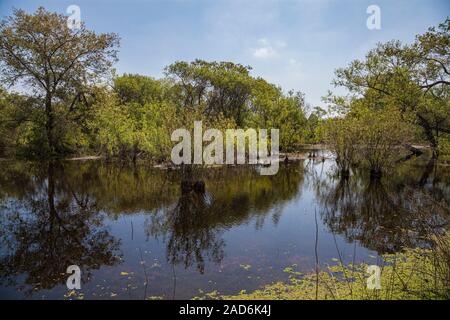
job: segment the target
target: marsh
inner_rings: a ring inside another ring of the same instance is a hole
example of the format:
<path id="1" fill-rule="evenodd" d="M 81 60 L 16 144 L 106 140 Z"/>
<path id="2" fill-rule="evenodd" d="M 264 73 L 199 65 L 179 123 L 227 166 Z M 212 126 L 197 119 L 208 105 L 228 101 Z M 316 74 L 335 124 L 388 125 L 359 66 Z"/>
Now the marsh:
<path id="1" fill-rule="evenodd" d="M 403 163 L 382 179 L 374 180 L 362 172 L 354 171 L 349 179 L 340 179 L 333 159 L 318 160 L 310 159 L 280 164 L 279 172 L 273 176 L 262 176 L 254 166 L 226 166 L 201 170 L 197 173 L 205 183 L 205 192 L 181 193 L 179 170 L 163 170 L 139 161 L 136 165 L 121 163 L 108 163 L 98 160 L 83 161 L 31 162 L 2 161 L 0 173 L 0 298 L 50 299 L 177 299 L 198 297 L 212 292 L 235 294 L 245 290 L 250 291 L 276 281 L 287 281 L 289 275 L 283 270 L 293 266 L 305 272 L 313 270 L 317 262 L 321 267 L 339 260 L 345 263 L 360 262 L 379 264 L 381 254 L 397 252 L 405 247 L 428 247 L 427 233 L 430 228 L 438 230 L 448 228 L 450 170 L 444 166 L 427 166 L 426 156 L 422 156 Z M 66 288 L 66 267 L 78 264 L 82 273 L 81 290 L 71 291 Z"/>

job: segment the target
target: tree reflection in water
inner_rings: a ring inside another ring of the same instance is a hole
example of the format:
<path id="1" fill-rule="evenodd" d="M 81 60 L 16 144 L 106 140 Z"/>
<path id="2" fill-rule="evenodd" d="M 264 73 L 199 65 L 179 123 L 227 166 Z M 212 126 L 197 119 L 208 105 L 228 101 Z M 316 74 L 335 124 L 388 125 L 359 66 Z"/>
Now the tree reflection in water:
<path id="1" fill-rule="evenodd" d="M 26 192 L 19 201 L 12 199 L 4 201 L 1 210 L 1 228 L 0 238 L 2 249 L 0 260 L 0 280 L 3 285 L 14 285 L 18 275 L 24 275 L 23 289 L 28 297 L 35 291 L 43 289 L 49 289 L 61 284 L 65 284 L 67 278 L 66 269 L 69 265 L 78 265 L 82 271 L 82 282 L 87 282 L 91 275 L 91 270 L 99 268 L 104 265 L 112 266 L 119 261 L 119 248 L 120 242 L 108 233 L 102 225 L 104 214 L 100 213 L 93 198 L 89 194 L 76 192 L 64 178 L 63 168 L 50 162 L 47 167 L 46 179 L 29 182 L 37 187 L 30 192 Z M 55 176 L 62 177 L 58 182 Z"/>
<path id="2" fill-rule="evenodd" d="M 398 251 L 405 246 L 427 246 L 431 244 L 425 238 L 433 231 L 447 228 L 449 207 L 449 173 L 435 166 L 417 165 L 408 160 L 408 166 L 401 167 L 381 180 L 370 180 L 356 170 L 348 180 L 339 178 L 331 168 L 332 161 L 310 160 L 281 165 L 276 176 L 261 176 L 252 166 L 214 168 L 199 170 L 195 178 L 205 182 L 205 192 L 192 192 L 181 194 L 179 170 L 159 170 L 143 163 L 132 167 L 122 163 L 108 163 L 99 161 L 52 163 L 45 165 L 41 163 L 4 162 L 0 171 L 0 286 L 23 286 L 25 294 L 66 284 L 66 267 L 74 263 L 82 268 L 83 281 L 87 282 L 95 269 L 119 264 L 121 241 L 126 249 L 138 247 L 150 252 L 143 243 L 130 242 L 125 236 L 130 224 L 124 230 L 121 217 L 129 217 L 143 220 L 146 238 L 162 238 L 164 242 L 161 248 L 173 270 L 177 265 L 187 268 L 197 268 L 193 272 L 205 273 L 209 262 L 221 265 L 227 252 L 224 235 L 229 230 L 243 225 L 244 237 L 252 237 L 269 222 L 276 226 L 288 203 L 293 204 L 288 213 L 292 225 L 279 227 L 296 229 L 309 218 L 298 213 L 314 214 L 314 203 L 321 214 L 322 221 L 334 234 L 341 234 L 350 242 L 357 241 L 363 246 L 381 253 Z M 125 261 L 142 273 L 142 266 L 127 255 Z M 270 239 L 275 245 L 295 241 L 288 237 L 284 239 Z M 171 270 L 164 268 L 158 279 L 170 277 Z M 315 244 L 305 242 L 303 249 Z M 116 227 L 113 236 L 110 226 Z M 272 250 L 262 245 L 262 250 Z M 297 237 L 296 230 L 291 237 Z"/>
<path id="3" fill-rule="evenodd" d="M 223 260 L 225 243 L 220 236 L 220 230 L 216 228 L 211 228 L 211 223 L 210 218 L 215 210 L 214 205 L 210 205 L 207 194 L 192 192 L 190 193 L 181 195 L 176 205 L 165 212 L 165 218 L 160 223 L 153 219 L 148 227 L 147 232 L 153 236 L 161 235 L 168 238 L 166 253 L 170 264 L 175 265 L 182 263 L 187 268 L 196 263 L 197 268 L 200 273 L 204 273 L 205 264 L 204 253 L 215 263 L 219 263 Z"/>
<path id="4" fill-rule="evenodd" d="M 298 194 L 303 175 L 299 169 L 299 164 L 282 167 L 276 176 L 261 176 L 252 167 L 242 168 L 226 168 L 203 171 L 200 175 L 206 182 L 206 193 L 192 191 L 185 194 L 181 194 L 174 204 L 163 210 L 158 210 L 151 215 L 147 223 L 147 236 L 162 237 L 167 243 L 167 260 L 174 265 L 183 264 L 186 269 L 195 264 L 200 273 L 204 272 L 206 258 L 219 265 L 224 256 L 225 243 L 221 236 L 224 231 L 234 226 L 254 219 L 256 228 L 261 228 L 266 218 L 271 215 L 273 224 L 278 223 L 282 210 L 282 205 Z"/>
<path id="5" fill-rule="evenodd" d="M 174 265 L 181 264 L 187 267 L 194 265 L 203 274 L 207 258 L 217 264 L 223 260 L 225 244 L 221 234 L 226 230 L 240 224 L 254 221 L 256 228 L 261 228 L 268 216 L 275 225 L 279 221 L 282 206 L 298 194 L 302 183 L 303 175 L 298 164 L 282 167 L 276 176 L 261 176 L 252 168 L 222 168 L 203 170 L 199 173 L 207 186 L 206 193 L 196 193 L 180 194 L 179 173 L 153 169 L 146 166 L 129 167 L 121 164 L 108 164 L 99 162 L 73 163 L 49 163 L 48 165 L 10 162 L 0 174 L 1 240 L 2 244 L 0 276 L 3 285 L 15 285 L 16 281 L 25 284 L 29 293 L 63 284 L 67 280 L 66 267 L 74 263 L 82 268 L 83 281 L 88 281 L 91 270 L 118 263 L 120 240 L 113 237 L 104 225 L 106 219 L 115 220 L 118 216 L 144 212 L 147 218 L 146 235 L 166 238 L 166 251 L 168 262 Z M 26 280 L 18 279 L 24 275 Z"/>
<path id="6" fill-rule="evenodd" d="M 448 227 L 449 219 L 449 203 L 441 196 L 443 191 L 431 193 L 417 184 L 413 186 L 404 184 L 404 181 L 395 181 L 395 177 L 390 179 L 371 179 L 356 171 L 353 176 L 347 179 L 339 177 L 335 172 L 329 173 L 325 179 L 317 179 L 315 188 L 318 200 L 322 207 L 322 219 L 333 233 L 342 234 L 350 242 L 357 240 L 365 247 L 376 251 L 381 254 L 397 252 L 405 247 L 426 247 L 430 245 L 429 236 L 436 232 L 441 232 Z"/>

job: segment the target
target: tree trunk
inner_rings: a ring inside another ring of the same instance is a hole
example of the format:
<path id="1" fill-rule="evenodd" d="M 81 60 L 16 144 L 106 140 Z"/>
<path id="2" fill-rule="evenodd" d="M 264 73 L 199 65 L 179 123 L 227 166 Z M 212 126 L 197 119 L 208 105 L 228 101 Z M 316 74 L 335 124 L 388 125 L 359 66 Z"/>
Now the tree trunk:
<path id="1" fill-rule="evenodd" d="M 431 126 L 427 120 L 419 114 L 418 113 L 419 122 L 420 126 L 424 129 L 425 134 L 429 142 L 432 149 L 432 157 L 433 159 L 437 159 L 439 155 L 438 147 L 438 143 L 435 136 L 434 136 L 432 127 Z"/>
<path id="2" fill-rule="evenodd" d="M 138 149 L 139 151 L 138 146 L 136 142 L 133 146 L 133 151 L 132 160 L 134 167 L 136 164 L 136 162 L 138 154 Z"/>
<path id="3" fill-rule="evenodd" d="M 47 93 L 45 103 L 45 110 L 47 119 L 46 120 L 46 129 L 47 141 L 49 149 L 49 156 L 52 157 L 56 154 L 56 148 L 55 144 L 53 131 L 54 129 L 54 117 L 52 107 L 51 98 L 52 100 L 51 94 Z"/>

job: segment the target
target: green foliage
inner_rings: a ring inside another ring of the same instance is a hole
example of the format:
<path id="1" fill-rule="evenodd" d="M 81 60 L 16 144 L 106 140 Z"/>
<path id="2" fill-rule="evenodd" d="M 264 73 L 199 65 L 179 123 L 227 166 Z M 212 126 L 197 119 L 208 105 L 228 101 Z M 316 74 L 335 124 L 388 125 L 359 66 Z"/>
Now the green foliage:
<path id="1" fill-rule="evenodd" d="M 280 146 L 281 150 L 286 152 L 298 150 L 301 144 L 307 142 L 307 137 L 311 129 L 307 127 L 306 109 L 304 97 L 303 93 L 290 91 L 285 96 L 280 88 L 273 85 L 260 78 L 255 79 L 250 106 L 252 112 L 247 118 L 246 124 L 248 127 L 269 129 L 275 128 L 280 130 Z"/>
<path id="2" fill-rule="evenodd" d="M 368 107 L 374 110 L 386 109 L 391 110 L 395 108 L 399 110 L 403 121 L 416 126 L 420 128 L 421 138 L 426 140 L 433 150 L 433 157 L 439 156 L 439 137 L 444 136 L 448 139 L 450 132 L 450 110 L 449 106 L 450 84 L 449 74 L 450 54 L 450 20 L 446 19 L 438 28 L 431 27 L 424 35 L 418 35 L 415 42 L 410 45 L 404 45 L 397 41 L 392 41 L 378 45 L 366 54 L 365 60 L 356 60 L 350 63 L 348 67 L 337 69 L 334 85 L 346 87 L 355 98 L 363 99 Z"/>
<path id="3" fill-rule="evenodd" d="M 393 108 L 385 108 L 377 110 L 367 107 L 364 100 L 352 100 L 350 110 L 344 118 L 329 119 L 325 129 L 326 131 L 327 141 L 332 148 L 336 155 L 336 161 L 341 172 L 347 174 L 353 165 L 359 164 L 368 168 L 372 174 L 379 176 L 393 165 L 394 161 L 399 159 L 395 150 L 410 140 L 412 129 L 408 124 L 403 121 L 400 110 Z"/>
<path id="4" fill-rule="evenodd" d="M 208 62 L 198 59 L 190 63 L 179 61 L 166 67 L 166 75 L 175 82 L 175 87 L 178 105 L 187 108 L 194 108 L 200 106 L 204 106 L 204 111 L 210 115 L 222 114 L 228 118 L 233 118 L 238 125 L 242 125 L 244 122 L 245 114 L 248 112 L 246 104 L 251 94 L 253 78 L 248 74 L 252 68 L 230 62 Z"/>
<path id="5" fill-rule="evenodd" d="M 212 127 L 221 130 L 240 127 L 267 128 L 279 128 L 281 133 L 280 140 L 282 151 L 294 151 L 300 144 L 315 139 L 309 131 L 314 131 L 319 122 L 318 115 L 315 114 L 307 121 L 303 94 L 290 92 L 285 96 L 280 89 L 260 78 L 255 79 L 250 76 L 248 67 L 225 62 L 208 62 L 197 60 L 191 63 L 177 62 L 166 68 L 168 78 L 158 80 L 140 75 L 125 75 L 114 78 L 114 91 L 97 94 L 95 108 L 95 116 L 90 124 L 97 147 L 109 156 L 128 157 L 135 159 L 139 156 L 159 160 L 167 160 L 170 155 L 171 146 L 170 135 L 173 130 L 182 127 L 192 131 L 194 121 L 202 121 L 205 130 Z"/>
<path id="6" fill-rule="evenodd" d="M 355 126 L 358 131 L 360 138 L 359 144 L 360 146 L 360 152 L 356 155 L 359 157 L 358 161 L 369 168 L 372 174 L 379 175 L 393 164 L 398 157 L 395 152 L 395 149 L 407 142 L 408 137 L 411 137 L 408 125 L 403 122 L 399 110 L 395 108 L 387 108 L 377 111 L 372 110 L 365 107 L 353 111 L 355 114 Z"/>
<path id="7" fill-rule="evenodd" d="M 350 117 L 346 117 L 344 118 L 328 119 L 324 125 L 325 135 L 325 140 L 334 152 L 336 157 L 336 163 L 340 171 L 344 176 L 348 176 L 352 165 L 356 162 L 358 150 L 357 146 L 359 142 L 358 136 L 359 134 L 358 129 L 354 124 L 354 119 Z"/>
<path id="8" fill-rule="evenodd" d="M 77 30 L 70 29 L 67 24 L 67 17 L 61 14 L 50 12 L 40 6 L 33 15 L 21 10 L 13 10 L 13 14 L 0 22 L 0 79 L 8 86 L 18 85 L 26 90 L 27 94 L 23 99 L 29 99 L 29 112 L 25 118 L 14 118 L 15 126 L 10 128 L 14 137 L 12 144 L 18 152 L 28 157 L 49 158 L 73 152 L 86 144 L 81 135 L 86 128 L 85 123 L 93 97 L 94 86 L 102 82 L 116 58 L 118 38 L 115 34 L 98 34 L 86 29 L 84 24 Z"/>
<path id="9" fill-rule="evenodd" d="M 33 158 L 93 153 L 136 160 L 143 157 L 158 160 L 167 160 L 171 148 L 170 134 L 176 127 L 192 128 L 194 120 L 202 120 L 205 126 L 221 129 L 232 128 L 280 129 L 280 149 L 285 152 L 297 151 L 303 144 L 329 143 L 337 155 L 337 162 L 342 172 L 348 172 L 353 164 L 364 164 L 376 175 L 387 169 L 394 161 L 395 148 L 404 143 L 424 139 L 429 142 L 435 156 L 446 154 L 450 130 L 448 65 L 449 61 L 449 20 L 418 37 L 412 45 L 404 45 L 397 41 L 380 44 L 366 55 L 365 59 L 353 61 L 347 68 L 337 69 L 335 84 L 346 87 L 352 95 L 349 100 L 330 96 L 330 116 L 325 120 L 325 111 L 319 108 L 309 109 L 302 93 L 291 91 L 284 93 L 279 87 L 251 75 L 251 67 L 235 63 L 198 60 L 190 62 L 178 61 L 165 68 L 166 76 L 161 79 L 140 75 L 126 74 L 114 77 L 110 89 L 104 83 L 117 54 L 118 37 L 114 34 L 96 34 L 83 27 L 77 34 L 67 28 L 65 17 L 40 8 L 33 15 L 17 10 L 0 24 L 0 64 L 3 80 L 8 84 L 20 83 L 30 89 L 27 94 L 19 95 L 2 91 L 0 95 L 0 114 L 5 120 L 0 122 L 0 156 L 21 156 Z"/>
<path id="10" fill-rule="evenodd" d="M 162 157 L 170 154 L 171 143 L 170 138 L 171 129 L 174 124 L 177 124 L 172 121 L 176 118 L 174 107 L 171 106 L 164 102 L 148 102 L 142 105 L 136 102 L 132 102 L 125 104 L 121 104 L 116 94 L 105 93 L 102 101 L 94 106 L 96 112 L 94 120 L 91 124 L 91 128 L 95 134 L 95 138 L 100 147 L 108 156 L 131 157 L 135 160 L 140 152 L 145 152 L 147 156 L 158 160 Z"/>
<path id="11" fill-rule="evenodd" d="M 125 104 L 130 103 L 137 103 L 143 105 L 150 103 L 162 102 L 168 98 L 170 87 L 169 83 L 149 77 L 141 75 L 124 74 L 124 75 L 114 78 L 114 91 L 116 92 L 121 103 Z"/>
<path id="12" fill-rule="evenodd" d="M 67 27 L 65 16 L 39 8 L 33 15 L 17 9 L 0 24 L 0 66 L 5 84 L 22 84 L 27 93 L 23 95 L 15 95 L 2 91 L 0 95 L 0 113 L 5 120 L 0 123 L 0 155 L 5 156 L 17 155 L 29 158 L 59 157 L 69 154 L 103 153 L 109 156 L 136 159 L 140 156 L 162 161 L 168 157 L 170 144 L 170 134 L 174 129 L 182 127 L 191 128 L 195 120 L 202 120 L 206 126 L 221 129 L 238 127 L 243 128 L 280 128 L 281 151 L 294 151 L 303 143 L 315 142 L 318 138 L 315 131 L 319 122 L 316 113 L 307 118 L 303 94 L 291 92 L 284 94 L 281 89 L 261 79 L 250 76 L 251 67 L 235 63 L 198 60 L 191 62 L 178 61 L 166 67 L 166 78 L 156 79 L 141 75 L 126 74 L 113 77 L 110 89 L 105 85 L 113 64 L 117 59 L 118 36 L 114 34 L 97 34 L 86 29 L 84 23 L 77 33 Z M 16 103 L 17 98 L 25 103 Z"/>

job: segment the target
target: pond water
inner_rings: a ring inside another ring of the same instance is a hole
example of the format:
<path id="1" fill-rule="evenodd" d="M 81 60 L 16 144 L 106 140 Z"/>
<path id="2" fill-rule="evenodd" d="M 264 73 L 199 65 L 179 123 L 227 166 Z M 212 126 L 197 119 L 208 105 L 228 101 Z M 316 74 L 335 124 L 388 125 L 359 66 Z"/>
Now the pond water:
<path id="1" fill-rule="evenodd" d="M 436 228 L 447 227 L 450 177 L 449 167 L 429 166 L 423 156 L 404 163 L 380 181 L 371 181 L 364 174 L 355 172 L 349 180 L 340 180 L 335 173 L 333 160 L 302 160 L 282 165 L 276 176 L 261 176 L 254 167 L 246 166 L 203 169 L 196 174 L 206 185 L 206 191 L 181 194 L 179 170 L 157 169 L 145 164 L 131 165 L 98 161 L 46 163 L 0 162 L 0 298 L 53 299 L 68 298 L 66 267 L 77 264 L 82 270 L 82 287 L 72 298 L 97 299 L 177 299 L 190 298 L 214 291 L 224 294 L 235 294 L 242 290 L 250 291 L 276 281 L 288 281 L 288 274 L 282 270 L 291 266 L 303 272 L 313 271 L 317 261 L 321 267 L 341 260 L 345 263 L 357 262 L 380 263 L 380 254 L 394 252 L 406 246 L 428 246 L 426 235 L 429 226 Z"/>

